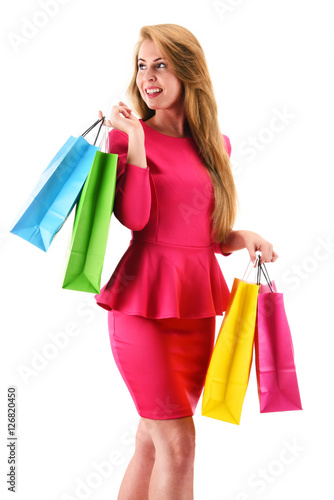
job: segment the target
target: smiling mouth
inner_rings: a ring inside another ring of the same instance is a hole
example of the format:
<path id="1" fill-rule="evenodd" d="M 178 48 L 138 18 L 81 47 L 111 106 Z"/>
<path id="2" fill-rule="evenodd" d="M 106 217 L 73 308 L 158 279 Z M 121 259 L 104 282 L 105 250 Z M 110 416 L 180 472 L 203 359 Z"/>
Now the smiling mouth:
<path id="1" fill-rule="evenodd" d="M 147 95 L 153 95 L 161 93 L 164 90 L 156 88 L 158 89 L 146 89 L 145 92 Z"/>

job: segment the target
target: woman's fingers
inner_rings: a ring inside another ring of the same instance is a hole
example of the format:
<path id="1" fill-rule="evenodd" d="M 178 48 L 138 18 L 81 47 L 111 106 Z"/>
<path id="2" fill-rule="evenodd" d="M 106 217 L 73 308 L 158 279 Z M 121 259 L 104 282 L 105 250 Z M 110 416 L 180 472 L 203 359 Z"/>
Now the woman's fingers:
<path id="1" fill-rule="evenodd" d="M 125 107 L 130 111 L 132 110 L 126 105 L 127 104 L 121 101 L 119 101 L 119 103 L 120 105 Z"/>
<path id="2" fill-rule="evenodd" d="M 101 110 L 100 109 L 98 113 L 99 119 L 100 119 L 104 116 Z M 104 120 L 103 122 L 103 126 L 104 124 L 106 127 L 107 123 L 106 125 L 106 120 Z"/>
<path id="3" fill-rule="evenodd" d="M 132 110 L 127 106 L 126 105 L 126 104 L 120 101 L 120 107 L 119 105 L 120 111 L 121 112 L 126 115 L 129 116 Z"/>
<path id="4" fill-rule="evenodd" d="M 267 262 L 267 263 L 276 261 L 278 257 L 278 254 L 273 250 L 273 246 L 271 243 L 264 240 L 260 245 L 256 245 L 255 249 L 251 248 L 252 249 L 248 249 L 251 257 L 251 259 L 254 251 L 258 251 L 261 253 L 260 258 L 260 264 Z M 258 266 L 257 265 L 257 258 L 253 259 L 254 267 Z"/>
<path id="5" fill-rule="evenodd" d="M 128 114 L 128 115 L 132 112 L 131 108 L 129 108 L 126 104 L 121 101 L 119 101 L 120 106 L 118 106 L 123 108 L 122 111 L 123 114 L 123 110 L 127 112 Z"/>
<path id="6" fill-rule="evenodd" d="M 119 106 L 114 105 L 112 108 L 112 116 L 114 116 L 115 117 L 120 115 L 121 113 L 124 117 L 128 118 L 130 117 L 132 110 L 123 103 L 120 101 L 120 104 Z M 122 103 L 122 106 L 121 104 Z"/>
<path id="7" fill-rule="evenodd" d="M 277 260 L 278 256 L 278 254 L 274 251 L 273 250 L 273 255 L 271 261 L 271 262 L 275 262 Z"/>
<path id="8" fill-rule="evenodd" d="M 121 131 L 128 133 L 136 127 L 140 127 L 140 124 L 137 118 L 132 112 L 132 111 L 126 104 L 121 101 L 120 100 L 118 105 L 113 105 L 111 109 L 110 119 L 106 122 L 110 127 L 115 128 Z"/>
<path id="9" fill-rule="evenodd" d="M 263 264 L 265 262 L 269 263 L 270 262 L 274 262 L 277 260 L 278 256 L 278 255 L 275 251 L 270 248 L 269 248 L 268 254 L 264 255 L 263 250 L 261 253 L 260 264 Z"/>

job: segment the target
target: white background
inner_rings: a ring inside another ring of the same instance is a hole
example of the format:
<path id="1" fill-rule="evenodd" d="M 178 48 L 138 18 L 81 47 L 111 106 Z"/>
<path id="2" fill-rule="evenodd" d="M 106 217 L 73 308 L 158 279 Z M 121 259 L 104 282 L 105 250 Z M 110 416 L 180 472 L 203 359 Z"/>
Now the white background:
<path id="1" fill-rule="evenodd" d="M 252 0 L 219 2 L 192 0 L 167 2 L 53 1 L 54 13 L 41 16 L 43 1 L 18 1 L 6 3 L 1 16 L 1 59 L 2 63 L 1 122 L 2 149 L 0 197 L 1 325 L 0 496 L 7 491 L 7 387 L 13 384 L 17 389 L 17 499 L 115 499 L 123 475 L 133 450 L 133 436 L 140 418 L 113 360 L 109 341 L 106 312 L 95 304 L 93 295 L 61 289 L 61 273 L 73 219 L 72 214 L 45 253 L 9 232 L 13 220 L 47 164 L 70 135 L 77 136 L 96 120 L 99 108 L 109 115 L 112 105 L 123 99 L 132 73 L 132 55 L 141 25 L 175 22 L 193 31 L 205 51 L 218 102 L 221 131 L 231 138 L 233 170 L 242 207 L 235 228 L 253 230 L 272 243 L 280 258 L 266 267 L 282 293 L 293 339 L 303 411 L 259 414 L 254 364 L 239 426 L 201 416 L 201 399 L 194 418 L 197 432 L 197 448 L 195 466 L 195 500 L 228 500 L 329 498 L 333 493 L 332 470 L 333 422 L 332 403 L 332 323 L 334 243 L 333 214 L 333 34 L 331 1 Z M 127 247 L 131 232 L 113 217 L 102 279 L 105 284 Z M 235 276 L 241 278 L 250 259 L 246 249 L 227 257 L 216 255 L 230 289 Z M 105 477 L 95 469 L 104 461 L 114 465 Z M 27 39 L 22 37 L 31 21 L 38 25 Z M 60 332 L 67 345 L 57 349 L 54 339 Z M 276 121 L 280 131 L 270 129 L 278 113 L 287 117 Z M 266 476 L 260 489 L 259 477 L 265 469 Z M 295 454 L 285 451 L 287 444 L 295 448 Z M 223 317 L 217 316 L 217 333 Z M 285 452 L 290 464 L 282 463 Z M 249 145 L 256 138 L 257 147 Z"/>

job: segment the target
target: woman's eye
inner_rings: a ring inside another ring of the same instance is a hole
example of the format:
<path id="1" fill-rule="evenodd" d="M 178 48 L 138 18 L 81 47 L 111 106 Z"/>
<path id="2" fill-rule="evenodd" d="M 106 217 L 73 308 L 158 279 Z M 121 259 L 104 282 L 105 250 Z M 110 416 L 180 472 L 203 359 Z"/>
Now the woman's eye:
<path id="1" fill-rule="evenodd" d="M 160 63 L 157 64 L 157 67 L 161 65 L 161 64 L 165 66 L 166 66 L 165 63 L 160 62 Z M 139 64 L 138 67 L 139 69 L 143 68 L 141 67 L 146 65 L 143 64 Z"/>

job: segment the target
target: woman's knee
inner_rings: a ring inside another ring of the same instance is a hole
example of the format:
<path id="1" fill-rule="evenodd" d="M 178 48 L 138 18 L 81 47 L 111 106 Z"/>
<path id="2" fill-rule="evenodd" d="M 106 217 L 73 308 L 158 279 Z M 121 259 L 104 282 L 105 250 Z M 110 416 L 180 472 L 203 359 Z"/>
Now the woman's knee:
<path id="1" fill-rule="evenodd" d="M 165 458 L 168 458 L 174 466 L 186 467 L 193 464 L 195 455 L 195 429 L 192 417 L 184 417 L 184 418 L 165 420 L 145 420 L 146 427 L 150 433 L 157 452 L 164 454 Z"/>
<path id="2" fill-rule="evenodd" d="M 148 459 L 154 460 L 155 456 L 155 446 L 149 431 L 142 418 L 141 418 L 137 429 L 135 443 L 135 451 Z"/>

